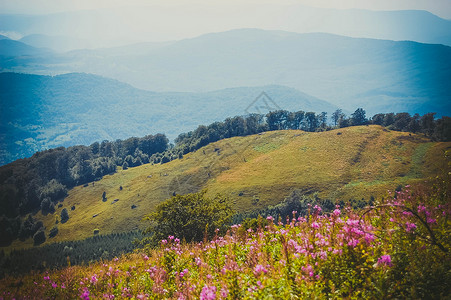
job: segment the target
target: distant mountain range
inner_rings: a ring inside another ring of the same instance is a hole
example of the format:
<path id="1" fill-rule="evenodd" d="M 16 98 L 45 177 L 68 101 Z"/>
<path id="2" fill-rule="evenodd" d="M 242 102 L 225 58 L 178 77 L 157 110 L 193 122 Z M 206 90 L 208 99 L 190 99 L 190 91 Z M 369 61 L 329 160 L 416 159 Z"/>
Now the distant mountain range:
<path id="1" fill-rule="evenodd" d="M 2 62 L 3 65 L 3 60 L 7 60 L 12 57 L 15 57 L 18 62 L 22 56 L 33 56 L 45 54 L 49 54 L 51 51 L 49 50 L 37 48 L 31 46 L 27 44 L 4 37 L 5 38 L 0 38 L 0 58 L 3 57 Z"/>
<path id="2" fill-rule="evenodd" d="M 285 11 L 284 18 L 279 18 L 280 25 L 278 28 L 291 31 L 300 32 L 307 32 L 304 28 L 308 28 L 310 32 L 323 32 L 354 37 L 360 37 L 401 41 L 409 40 L 424 43 L 442 44 L 451 46 L 451 21 L 439 17 L 427 11 L 419 10 L 377 11 L 358 9 L 336 9 L 310 8 L 298 5 L 296 5 Z"/>
<path id="3" fill-rule="evenodd" d="M 299 110 L 321 112 L 333 112 L 337 107 L 327 102 L 308 95 L 291 88 L 273 85 L 269 86 L 235 88 L 203 93 L 178 93 L 174 92 L 158 93 L 140 90 L 118 81 L 88 74 L 67 74 L 54 77 L 11 73 L 0 73 L 0 90 L 2 96 L 0 100 L 0 164 L 5 164 L 19 158 L 30 156 L 35 152 L 43 149 L 80 144 L 89 145 L 95 141 L 123 139 L 133 136 L 143 136 L 149 134 L 164 133 L 172 140 L 179 134 L 195 129 L 198 125 L 221 121 L 228 117 L 259 112 L 266 113 L 269 105 L 274 109 Z"/>
<path id="4" fill-rule="evenodd" d="M 330 102 L 339 107 L 352 111 L 357 107 L 364 107 L 370 115 L 380 112 L 405 112 L 422 114 L 433 111 L 445 115 L 451 115 L 451 105 L 449 99 L 451 92 L 449 81 L 451 77 L 451 47 L 441 45 L 354 38 L 321 33 L 301 34 L 278 31 L 269 31 L 253 29 L 243 29 L 225 32 L 208 34 L 196 38 L 166 43 L 147 43 L 118 48 L 73 51 L 65 53 L 0 59 L 0 68 L 6 71 L 46 74 L 55 74 L 71 72 L 85 72 L 113 78 L 143 89 L 155 91 L 179 91 L 202 92 L 240 86 L 260 86 L 273 84 L 291 87 Z"/>
<path id="5" fill-rule="evenodd" d="M 89 42 L 86 40 L 68 37 L 66 36 L 50 36 L 42 34 L 32 34 L 22 37 L 19 41 L 21 42 L 37 48 L 48 48 L 58 52 L 64 52 L 69 51 L 74 49 L 85 48 L 89 46 Z"/>
<path id="6" fill-rule="evenodd" d="M 165 7 L 153 5 L 103 10 L 89 10 L 41 15 L 0 14 L 0 30 L 7 32 L 15 32 L 22 35 L 40 34 L 43 40 L 51 38 L 56 51 L 60 47 L 73 49 L 116 46 L 125 41 L 142 41 L 147 38 L 152 41 L 161 40 L 177 40 L 200 35 L 205 32 L 205 27 L 199 26 L 199 22 L 207 24 L 210 32 L 219 32 L 240 28 L 259 28 L 271 30 L 281 30 L 302 33 L 322 32 L 354 37 L 359 37 L 396 40 L 408 40 L 426 43 L 437 43 L 451 46 L 451 21 L 443 19 L 429 12 L 417 10 L 385 11 L 377 11 L 350 9 L 335 9 L 315 8 L 298 5 L 267 4 L 251 5 L 242 4 L 237 12 L 231 7 L 214 5 L 189 3 L 184 6 L 172 7 Z M 72 41 L 55 42 L 53 38 L 62 36 L 71 37 Z M 199 10 L 208 12 L 199 20 Z M 127 22 L 127 16 L 133 16 L 133 22 Z M 142 26 L 145 24 L 153 24 L 156 26 Z M 78 44 L 72 42 L 79 39 Z M 90 39 L 87 45 L 85 39 Z M 233 16 L 233 21 L 228 20 Z"/>

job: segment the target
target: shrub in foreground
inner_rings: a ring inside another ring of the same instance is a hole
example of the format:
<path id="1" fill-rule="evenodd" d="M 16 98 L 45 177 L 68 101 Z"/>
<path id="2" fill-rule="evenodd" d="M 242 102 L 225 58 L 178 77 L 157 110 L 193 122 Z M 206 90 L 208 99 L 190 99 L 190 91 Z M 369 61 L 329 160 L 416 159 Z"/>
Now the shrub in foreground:
<path id="1" fill-rule="evenodd" d="M 153 246 L 158 245 L 160 240 L 170 235 L 176 236 L 189 242 L 194 241 L 200 241 L 204 239 L 213 237 L 216 229 L 223 234 L 224 234 L 232 218 L 233 212 L 227 200 L 219 195 L 212 198 L 206 197 L 206 190 L 196 193 L 181 195 L 176 195 L 165 201 L 157 206 L 154 212 L 146 216 L 144 220 L 148 220 L 152 223 L 145 232 L 152 233 L 152 237 L 148 238 L 143 241 L 144 244 L 148 243 Z"/>

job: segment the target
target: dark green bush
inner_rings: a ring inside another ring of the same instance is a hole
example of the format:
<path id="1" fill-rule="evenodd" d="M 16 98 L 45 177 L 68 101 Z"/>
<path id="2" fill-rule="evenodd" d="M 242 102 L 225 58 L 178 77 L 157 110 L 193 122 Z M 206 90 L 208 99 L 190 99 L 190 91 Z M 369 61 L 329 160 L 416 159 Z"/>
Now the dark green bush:
<path id="1" fill-rule="evenodd" d="M 49 238 L 55 237 L 58 233 L 58 228 L 59 227 L 55 226 L 50 230 L 49 234 Z"/>
<path id="2" fill-rule="evenodd" d="M 45 215 L 49 213 L 53 213 L 55 212 L 55 208 L 53 203 L 50 198 L 47 197 L 43 199 L 41 203 L 41 210 L 43 215 Z"/>
<path id="3" fill-rule="evenodd" d="M 33 236 L 34 246 L 37 246 L 45 242 L 46 238 L 45 236 L 45 232 L 42 230 L 38 230 Z"/>
<path id="4" fill-rule="evenodd" d="M 65 223 L 69 220 L 69 216 L 68 212 L 66 208 L 64 208 L 61 212 L 61 223 Z"/>
<path id="5" fill-rule="evenodd" d="M 56 202 L 66 197 L 67 195 L 67 187 L 62 184 L 55 179 L 51 179 L 45 186 L 41 188 L 40 193 L 40 199 L 44 200 L 47 199 L 52 202 Z"/>

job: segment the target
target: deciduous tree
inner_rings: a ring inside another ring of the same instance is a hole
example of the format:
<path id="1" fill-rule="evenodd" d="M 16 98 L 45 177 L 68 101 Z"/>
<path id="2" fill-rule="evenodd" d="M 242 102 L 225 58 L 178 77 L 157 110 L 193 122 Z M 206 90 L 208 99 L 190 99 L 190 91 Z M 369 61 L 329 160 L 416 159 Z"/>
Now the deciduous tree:
<path id="1" fill-rule="evenodd" d="M 189 242 L 194 241 L 201 241 L 207 234 L 207 238 L 212 237 L 217 229 L 224 233 L 232 217 L 233 212 L 226 199 L 218 195 L 212 198 L 207 197 L 205 190 L 198 193 L 174 196 L 160 204 L 156 208 L 154 212 L 146 216 L 144 220 L 148 220 L 152 223 L 145 232 L 152 233 L 152 237 L 144 242 L 155 245 L 163 239 L 171 235 Z"/>

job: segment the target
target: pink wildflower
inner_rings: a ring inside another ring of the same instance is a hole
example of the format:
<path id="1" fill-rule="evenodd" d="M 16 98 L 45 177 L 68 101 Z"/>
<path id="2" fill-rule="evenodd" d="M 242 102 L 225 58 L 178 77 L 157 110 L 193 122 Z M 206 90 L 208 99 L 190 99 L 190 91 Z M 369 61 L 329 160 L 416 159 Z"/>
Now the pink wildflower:
<path id="1" fill-rule="evenodd" d="M 91 283 L 93 283 L 94 284 L 98 282 L 98 280 L 96 276 L 96 274 L 95 274 L 91 277 L 91 281 L 90 279 Z"/>
<path id="2" fill-rule="evenodd" d="M 257 265 L 256 265 L 254 269 L 254 273 L 256 276 L 262 273 L 266 273 L 265 274 L 267 273 L 267 269 L 263 266 L 259 264 Z"/>
<path id="3" fill-rule="evenodd" d="M 84 288 L 83 293 L 80 295 L 81 299 L 85 300 L 89 300 L 90 299 L 89 294 L 90 296 L 89 290 L 86 288 Z"/>
<path id="4" fill-rule="evenodd" d="M 378 260 L 377 264 L 380 265 L 386 265 L 391 267 L 392 265 L 391 256 L 389 255 L 382 255 Z"/>
<path id="5" fill-rule="evenodd" d="M 228 296 L 229 291 L 228 290 L 227 288 L 223 288 L 220 290 L 220 294 L 221 298 L 227 298 Z"/>
<path id="6" fill-rule="evenodd" d="M 312 228 L 320 228 L 320 224 L 316 222 L 313 222 L 311 225 Z"/>
<path id="7" fill-rule="evenodd" d="M 206 285 L 207 286 L 204 286 L 201 292 L 200 296 L 200 300 L 212 300 L 216 299 L 216 286 L 210 286 L 210 287 Z"/>
<path id="8" fill-rule="evenodd" d="M 416 224 L 412 223 L 406 222 L 406 230 L 407 232 L 411 232 L 415 230 L 417 228 Z"/>
<path id="9" fill-rule="evenodd" d="M 317 213 L 320 213 L 322 210 L 320 206 L 316 205 L 315 204 L 314 209 Z"/>
<path id="10" fill-rule="evenodd" d="M 306 264 L 308 265 L 304 266 L 301 268 L 302 270 L 303 271 L 307 273 L 308 273 L 309 276 L 312 277 L 314 276 L 313 268 L 310 264 Z"/>
<path id="11" fill-rule="evenodd" d="M 427 217 L 427 223 L 430 224 L 435 224 L 436 223 L 436 219 Z"/>
<path id="12" fill-rule="evenodd" d="M 199 266 L 201 263 L 202 262 L 200 258 L 198 257 L 196 257 L 195 260 L 196 264 Z"/>
<path id="13" fill-rule="evenodd" d="M 423 205 L 419 205 L 418 208 L 418 213 L 420 213 L 424 211 L 425 213 L 426 211 L 426 207 Z"/>
<path id="14" fill-rule="evenodd" d="M 374 241 L 375 239 L 374 235 L 369 233 L 366 233 L 365 236 L 365 240 L 368 244 Z"/>
<path id="15" fill-rule="evenodd" d="M 349 246 L 353 248 L 356 247 L 359 242 L 359 240 L 351 238 L 348 243 L 348 247 Z"/>
<path id="16" fill-rule="evenodd" d="M 184 270 L 180 272 L 179 276 L 181 277 L 179 278 L 183 278 L 183 276 L 189 272 L 189 270 L 185 268 Z"/>

